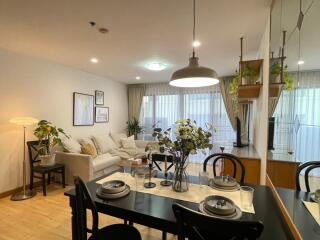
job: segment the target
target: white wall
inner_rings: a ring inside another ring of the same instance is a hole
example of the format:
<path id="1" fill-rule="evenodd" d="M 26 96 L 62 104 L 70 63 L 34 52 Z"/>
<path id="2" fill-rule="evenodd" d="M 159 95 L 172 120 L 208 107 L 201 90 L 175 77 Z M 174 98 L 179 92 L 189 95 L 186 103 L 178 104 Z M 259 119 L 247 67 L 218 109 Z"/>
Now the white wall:
<path id="1" fill-rule="evenodd" d="M 261 184 L 265 184 L 266 173 L 267 153 L 267 146 L 268 138 L 267 140 L 268 132 L 268 105 L 269 83 L 269 35 L 270 37 L 269 30 L 269 26 L 270 22 L 268 17 L 268 21 L 265 30 L 264 34 L 261 40 L 258 57 L 259 59 L 263 59 L 263 86 L 260 92 L 259 98 L 255 101 L 253 107 L 254 111 L 253 122 L 253 135 L 254 145 L 261 159 L 261 163 L 260 182 Z"/>
<path id="2" fill-rule="evenodd" d="M 101 77 L 54 63 L 0 49 L 0 193 L 10 190 L 22 185 L 23 132 L 21 128 L 9 123 L 9 119 L 19 116 L 30 116 L 39 119 L 45 119 L 64 129 L 68 133 L 75 137 L 106 133 L 110 131 L 125 131 L 128 107 L 127 100 L 126 85 L 122 83 L 111 81 Z M 94 90 L 100 90 L 104 91 L 105 99 L 105 106 L 110 107 L 110 118 L 109 123 L 100 123 L 93 126 L 79 127 L 73 127 L 72 123 L 73 111 L 73 92 L 80 92 L 94 95 Z M 27 128 L 27 139 L 33 139 L 32 131 L 33 127 Z"/>

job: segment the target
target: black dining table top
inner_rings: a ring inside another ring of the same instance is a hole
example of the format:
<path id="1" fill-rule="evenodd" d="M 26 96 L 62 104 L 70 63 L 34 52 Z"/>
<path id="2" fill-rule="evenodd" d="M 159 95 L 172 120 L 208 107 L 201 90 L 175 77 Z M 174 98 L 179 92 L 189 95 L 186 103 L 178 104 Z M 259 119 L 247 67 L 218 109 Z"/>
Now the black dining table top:
<path id="1" fill-rule="evenodd" d="M 107 176 L 105 176 L 86 183 L 88 188 L 98 209 L 99 212 L 116 217 L 163 231 L 176 234 L 176 220 L 173 213 L 172 208 L 173 203 L 179 203 L 194 210 L 198 210 L 198 204 L 191 202 L 173 199 L 169 196 L 165 197 L 139 192 L 133 190 L 126 196 L 122 198 L 114 200 L 102 200 L 96 196 L 96 190 L 100 185 L 95 182 Z M 288 239 L 292 239 L 290 232 L 282 216 L 279 208 L 270 189 L 266 186 L 251 186 L 255 188 L 253 202 L 255 210 L 255 214 L 252 214 L 244 212 L 240 220 L 247 221 L 262 221 L 264 225 L 264 229 L 260 239 L 277 240 Z M 70 198 L 70 205 L 73 200 L 74 202 L 75 194 L 74 189 L 71 189 L 64 194 Z M 198 179 L 199 178 L 190 176 L 191 182 L 197 183 Z"/>
<path id="2" fill-rule="evenodd" d="M 302 237 L 302 238 L 307 240 L 320 239 L 320 227 L 319 225 L 304 205 L 303 201 L 311 201 L 310 198 L 311 194 L 306 192 L 289 189 L 281 188 L 276 188 L 277 191 L 287 211 Z"/>

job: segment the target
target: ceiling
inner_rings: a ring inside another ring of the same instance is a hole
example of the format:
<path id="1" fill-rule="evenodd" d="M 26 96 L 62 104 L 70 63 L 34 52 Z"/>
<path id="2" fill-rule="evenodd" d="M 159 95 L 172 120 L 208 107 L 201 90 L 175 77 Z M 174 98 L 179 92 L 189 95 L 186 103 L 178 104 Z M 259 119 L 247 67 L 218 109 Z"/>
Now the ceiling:
<path id="1" fill-rule="evenodd" d="M 169 81 L 171 74 L 177 69 L 186 65 L 191 52 L 192 32 L 192 0 L 66 0 L 30 0 L 26 1 L 16 0 L 0 0 L 0 47 L 21 53 L 49 60 L 79 69 L 114 80 L 128 83 Z M 197 38 L 203 43 L 197 50 L 201 65 L 214 68 L 220 76 L 232 75 L 237 67 L 239 52 L 239 37 L 244 36 L 244 51 L 246 57 L 255 57 L 267 22 L 271 0 L 197 0 Z M 153 60 L 157 60 L 168 64 L 168 68 L 160 72 L 153 72 L 144 68 L 144 64 Z M 88 21 L 95 21 L 98 26 L 109 28 L 109 34 L 100 34 L 96 28 L 90 27 Z M 93 65 L 89 60 L 93 57 L 99 58 L 99 63 Z M 135 76 L 140 76 L 142 80 L 136 80 Z"/>

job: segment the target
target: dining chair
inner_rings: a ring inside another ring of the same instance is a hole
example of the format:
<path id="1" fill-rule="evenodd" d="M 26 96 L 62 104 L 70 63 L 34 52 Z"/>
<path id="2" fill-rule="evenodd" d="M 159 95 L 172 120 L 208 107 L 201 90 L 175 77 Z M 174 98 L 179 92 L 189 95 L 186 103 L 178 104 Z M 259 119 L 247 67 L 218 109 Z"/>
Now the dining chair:
<path id="1" fill-rule="evenodd" d="M 307 192 L 310 192 L 309 177 L 310 172 L 314 169 L 319 168 L 320 168 L 320 161 L 312 161 L 301 164 L 298 168 L 296 174 L 296 189 L 299 191 L 301 191 L 300 177 L 300 173 L 304 170 L 305 170 L 304 176 L 304 180 Z"/>
<path id="2" fill-rule="evenodd" d="M 98 211 L 95 203 L 92 199 L 91 195 L 86 185 L 80 177 L 76 176 L 74 180 L 76 195 L 75 208 L 76 210 L 75 215 L 78 237 L 79 240 L 87 240 L 87 233 L 91 234 L 88 240 L 118 240 L 123 239 L 138 240 L 142 240 L 139 231 L 134 227 L 130 225 L 122 224 L 115 224 L 104 227 L 99 229 L 99 220 Z M 87 208 L 91 210 L 92 218 L 92 229 L 87 228 L 87 214 L 86 210 Z"/>
<path id="3" fill-rule="evenodd" d="M 243 164 L 240 160 L 239 158 L 234 155 L 227 153 L 215 153 L 211 155 L 210 155 L 204 160 L 203 167 L 203 171 L 207 172 L 207 163 L 211 160 L 213 160 L 213 173 L 215 177 L 216 175 L 216 166 L 219 160 L 228 160 L 232 163 L 233 169 L 233 178 L 237 177 L 236 176 L 237 170 L 237 162 L 240 166 L 241 173 L 240 178 L 240 184 L 242 184 L 244 183 L 245 173 L 245 168 Z"/>
<path id="4" fill-rule="evenodd" d="M 63 164 L 57 163 L 51 166 L 42 166 L 38 164 L 41 162 L 38 151 L 39 147 L 39 141 L 28 141 L 27 144 L 29 156 L 30 168 L 30 189 L 32 190 L 33 188 L 34 178 L 39 179 L 41 179 L 42 183 L 43 194 L 45 197 L 47 193 L 46 188 L 46 175 L 48 176 L 47 180 L 47 184 L 49 185 L 51 180 L 51 173 L 56 173 L 61 174 L 62 184 L 63 188 L 65 188 L 65 165 Z M 49 144 L 48 140 L 43 140 L 42 143 L 47 145 L 47 149 Z"/>
<path id="5" fill-rule="evenodd" d="M 192 240 L 210 240 L 214 239 L 225 240 L 242 240 L 246 239 L 251 240 L 259 238 L 264 228 L 263 222 L 257 221 L 247 221 L 227 220 L 215 218 L 187 208 L 179 204 L 174 204 L 173 209 L 177 222 L 178 240 L 183 240 L 187 239 Z"/>

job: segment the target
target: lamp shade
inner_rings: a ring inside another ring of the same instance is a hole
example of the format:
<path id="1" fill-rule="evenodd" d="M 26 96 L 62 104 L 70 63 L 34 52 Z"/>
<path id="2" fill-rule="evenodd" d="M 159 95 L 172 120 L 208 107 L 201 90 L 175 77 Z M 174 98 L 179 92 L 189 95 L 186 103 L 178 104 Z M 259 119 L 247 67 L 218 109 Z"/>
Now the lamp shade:
<path id="1" fill-rule="evenodd" d="M 39 120 L 36 119 L 31 117 L 15 117 L 17 118 L 13 118 L 9 120 L 10 123 L 14 123 L 15 124 L 25 126 L 29 125 L 33 125 L 37 123 L 38 123 Z"/>
<path id="2" fill-rule="evenodd" d="M 181 69 L 174 72 L 169 83 L 170 85 L 178 87 L 202 87 L 214 85 L 220 82 L 217 78 L 217 74 L 214 70 L 205 67 L 199 66 L 198 59 L 197 57 L 191 57 L 189 60 L 189 65 L 186 67 Z"/>

